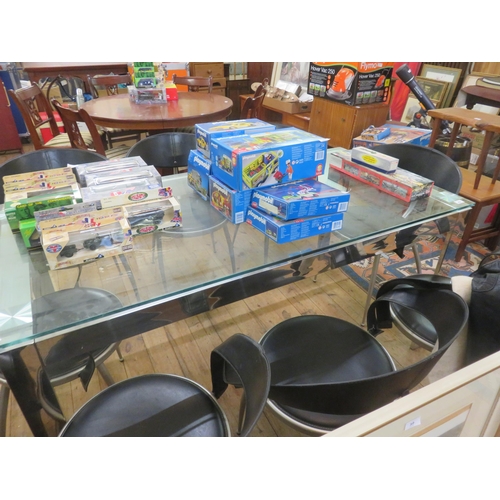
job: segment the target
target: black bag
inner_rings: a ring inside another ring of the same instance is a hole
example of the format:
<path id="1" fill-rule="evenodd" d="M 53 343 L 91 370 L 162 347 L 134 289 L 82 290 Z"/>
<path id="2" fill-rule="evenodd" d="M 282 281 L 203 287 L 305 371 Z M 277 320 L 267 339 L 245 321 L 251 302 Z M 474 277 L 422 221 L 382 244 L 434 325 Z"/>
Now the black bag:
<path id="1" fill-rule="evenodd" d="M 482 259 L 477 270 L 470 274 L 472 281 L 471 298 L 469 308 L 469 326 L 467 342 L 467 361 L 468 365 L 500 350 L 500 258 L 500 252 L 495 252 Z"/>

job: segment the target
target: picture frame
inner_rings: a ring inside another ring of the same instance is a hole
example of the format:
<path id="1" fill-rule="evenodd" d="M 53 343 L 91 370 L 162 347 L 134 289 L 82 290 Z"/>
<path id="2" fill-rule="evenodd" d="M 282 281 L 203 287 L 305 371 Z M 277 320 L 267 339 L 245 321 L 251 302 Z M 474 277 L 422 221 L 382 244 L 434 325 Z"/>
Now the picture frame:
<path id="1" fill-rule="evenodd" d="M 302 93 L 306 92 L 308 85 L 310 62 L 274 62 L 270 85 L 276 88 L 278 81 L 286 83 L 301 85 Z"/>
<path id="2" fill-rule="evenodd" d="M 435 80 L 449 82 L 449 87 L 441 105 L 442 108 L 450 107 L 451 105 L 452 98 L 456 89 L 462 73 L 462 69 L 458 68 L 452 68 L 428 64 L 424 64 L 420 72 L 421 77 Z"/>
<path id="3" fill-rule="evenodd" d="M 416 112 L 423 109 L 420 103 L 416 97 L 411 94 L 408 97 L 401 119 L 401 122 L 408 124 L 412 121 L 415 113 Z M 430 101 L 437 107 L 436 101 Z"/>
<path id="4" fill-rule="evenodd" d="M 445 97 L 447 95 L 449 84 L 449 82 L 443 81 L 418 76 L 414 79 L 419 85 L 427 96 L 434 104 L 437 108 L 441 107 Z"/>

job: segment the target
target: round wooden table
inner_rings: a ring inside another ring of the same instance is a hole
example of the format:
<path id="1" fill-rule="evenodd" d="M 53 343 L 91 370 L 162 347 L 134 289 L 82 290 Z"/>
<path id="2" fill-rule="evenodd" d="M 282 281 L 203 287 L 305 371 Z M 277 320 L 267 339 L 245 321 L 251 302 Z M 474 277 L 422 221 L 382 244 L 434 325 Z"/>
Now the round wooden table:
<path id="1" fill-rule="evenodd" d="M 120 94 L 115 96 L 101 97 L 86 102 L 83 106 L 96 124 L 104 127 L 146 131 L 167 129 L 192 126 L 198 123 L 202 123 L 223 120 L 230 114 L 233 104 L 232 100 L 222 95 L 197 92 L 178 92 L 178 100 L 157 104 L 136 104 L 130 100 L 128 94 Z"/>

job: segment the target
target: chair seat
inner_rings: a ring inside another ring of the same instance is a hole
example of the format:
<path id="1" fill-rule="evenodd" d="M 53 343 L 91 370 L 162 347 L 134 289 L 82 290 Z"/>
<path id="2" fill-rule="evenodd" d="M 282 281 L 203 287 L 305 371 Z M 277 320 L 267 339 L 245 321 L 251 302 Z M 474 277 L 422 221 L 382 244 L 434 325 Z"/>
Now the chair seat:
<path id="1" fill-rule="evenodd" d="M 46 147 L 62 147 L 71 148 L 71 142 L 67 133 L 62 133 L 47 141 L 45 144 Z M 87 146 L 92 147 L 93 145 L 93 141 L 90 133 L 86 132 L 82 132 L 82 137 L 84 141 Z"/>
<path id="2" fill-rule="evenodd" d="M 130 149 L 130 147 L 126 145 L 122 145 L 108 149 L 105 151 L 106 157 L 108 160 L 120 158 L 124 158 L 128 155 L 127 154 Z"/>
<path id="3" fill-rule="evenodd" d="M 102 436 L 181 437 L 199 437 L 208 436 L 221 437 L 228 436 L 229 432 L 225 418 L 217 403 L 210 393 L 201 386 L 187 379 L 175 375 L 151 374 L 128 379 L 111 386 L 95 396 L 78 411 L 63 430 L 61 436 L 97 437 Z"/>

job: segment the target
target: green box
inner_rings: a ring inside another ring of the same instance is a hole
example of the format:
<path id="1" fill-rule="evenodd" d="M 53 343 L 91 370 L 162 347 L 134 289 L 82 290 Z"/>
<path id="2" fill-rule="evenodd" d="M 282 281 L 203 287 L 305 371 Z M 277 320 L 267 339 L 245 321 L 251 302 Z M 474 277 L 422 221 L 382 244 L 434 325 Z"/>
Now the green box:
<path id="1" fill-rule="evenodd" d="M 35 219 L 29 219 L 27 220 L 23 220 L 19 222 L 19 230 L 26 248 L 30 249 L 35 248 L 41 247 L 40 235 L 37 229 Z"/>

